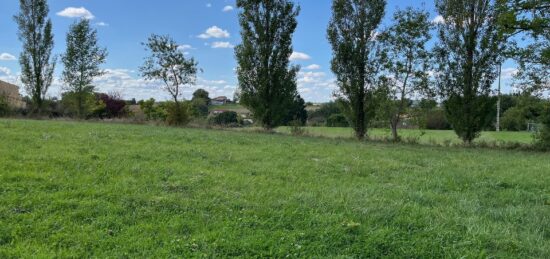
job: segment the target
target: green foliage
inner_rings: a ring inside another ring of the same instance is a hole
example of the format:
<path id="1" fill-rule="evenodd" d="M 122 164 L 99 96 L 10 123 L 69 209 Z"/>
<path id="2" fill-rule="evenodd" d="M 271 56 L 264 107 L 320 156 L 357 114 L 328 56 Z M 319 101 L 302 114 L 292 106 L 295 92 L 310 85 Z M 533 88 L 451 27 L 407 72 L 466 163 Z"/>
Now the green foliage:
<path id="1" fill-rule="evenodd" d="M 183 126 L 188 124 L 190 120 L 190 110 L 189 112 L 190 107 L 189 107 L 188 103 L 167 102 L 165 105 L 166 113 L 166 124 L 172 126 Z"/>
<path id="2" fill-rule="evenodd" d="M 171 96 L 176 104 L 174 107 L 180 107 L 178 98 L 182 95 L 182 87 L 188 85 L 193 85 L 196 81 L 196 76 L 198 69 L 198 65 L 193 58 L 187 59 L 182 51 L 177 47 L 179 46 L 174 39 L 167 35 L 162 36 L 153 34 L 148 38 L 148 42 L 143 44 L 150 53 L 150 56 L 146 58 L 144 63 L 140 68 L 143 77 L 147 80 L 159 80 L 164 82 L 164 88 Z M 180 115 L 179 108 L 174 108 L 173 111 Z"/>
<path id="3" fill-rule="evenodd" d="M 541 149 L 546 150 L 550 150 L 550 104 L 546 104 L 543 115 L 541 117 L 541 123 L 543 124 L 543 128 L 536 134 L 536 138 L 537 144 Z"/>
<path id="4" fill-rule="evenodd" d="M 291 0 L 237 0 L 237 6 L 240 10 L 239 19 L 242 41 L 235 49 L 235 53 L 238 65 L 237 70 L 239 84 L 238 101 L 251 111 L 255 119 L 266 129 L 270 129 L 282 124 L 291 112 L 291 108 L 298 97 L 296 77 L 300 67 L 290 65 L 289 59 L 293 51 L 292 44 L 292 36 L 297 26 L 297 17 L 300 10 Z"/>
<path id="5" fill-rule="evenodd" d="M 397 128 L 401 120 L 402 115 L 406 112 L 408 101 L 407 99 L 428 92 L 429 83 L 430 59 L 430 54 L 426 48 L 426 44 L 431 38 L 430 32 L 431 24 L 428 12 L 418 9 L 406 8 L 408 9 L 396 11 L 393 16 L 394 23 L 390 27 L 380 34 L 378 40 L 382 47 L 380 54 L 384 63 L 384 68 L 381 76 L 386 90 L 387 101 L 384 106 L 384 112 L 392 130 L 392 134 L 394 141 L 399 139 Z"/>
<path id="6" fill-rule="evenodd" d="M 209 112 L 208 100 L 207 99 L 199 98 L 193 98 L 190 102 L 191 114 L 193 117 L 200 118 L 205 118 L 208 116 Z"/>
<path id="7" fill-rule="evenodd" d="M 433 130 L 446 130 L 451 129 L 451 126 L 446 117 L 445 112 L 444 110 L 440 109 L 432 109 L 427 111 L 426 112 L 426 119 L 425 124 L 423 128 Z"/>
<path id="8" fill-rule="evenodd" d="M 42 112 L 42 107 L 47 91 L 51 84 L 53 79 L 53 73 L 55 69 L 56 58 L 51 56 L 54 45 L 51 20 L 47 18 L 49 10 L 47 0 L 19 0 L 20 12 L 14 17 L 19 29 L 18 36 L 23 45 L 19 60 L 21 68 L 21 81 L 24 85 L 26 92 L 31 96 L 33 104 L 33 112 L 38 113 Z"/>
<path id="9" fill-rule="evenodd" d="M 342 114 L 342 110 L 340 106 L 341 105 L 336 102 L 332 101 L 330 102 L 321 104 L 318 109 L 313 110 L 308 113 L 308 124 L 312 126 L 326 126 L 328 118 L 331 116 L 335 114 Z"/>
<path id="10" fill-rule="evenodd" d="M 93 114 L 97 114 L 99 110 L 105 109 L 105 104 L 98 102 L 94 93 L 86 91 L 78 92 L 73 92 L 69 91 L 62 94 L 61 102 L 63 109 L 63 116 L 76 116 L 80 118 L 85 118 Z"/>
<path id="11" fill-rule="evenodd" d="M 346 117 L 342 114 L 333 114 L 329 116 L 326 121 L 326 126 L 329 127 L 349 127 L 349 123 Z"/>
<path id="12" fill-rule="evenodd" d="M 7 97 L 1 94 L 0 95 L 0 116 L 7 116 L 11 114 L 11 109 L 8 102 Z"/>
<path id="13" fill-rule="evenodd" d="M 503 258 L 550 258 L 550 251 L 546 226 L 550 226 L 548 188 L 550 165 L 547 153 L 397 145 L 269 134 L 157 127 L 141 125 L 47 121 L 0 120 L 0 180 L 2 191 L 0 198 L 0 258 L 106 257 L 125 258 L 219 257 L 290 258 L 439 258 L 480 257 Z M 354 131 L 346 128 L 349 138 Z"/>
<path id="14" fill-rule="evenodd" d="M 209 123 L 213 125 L 226 126 L 233 126 L 237 125 L 239 121 L 238 119 L 238 115 L 236 112 L 232 111 L 226 111 L 219 113 L 220 114 L 213 115 L 208 119 Z"/>
<path id="15" fill-rule="evenodd" d="M 301 125 L 302 126 L 306 124 L 308 118 L 308 114 L 305 108 L 306 108 L 305 102 L 304 99 L 297 95 L 294 101 L 290 106 L 290 108 L 287 115 L 284 119 L 282 124 L 285 125 L 289 125 L 292 123 L 297 123 Z"/>
<path id="16" fill-rule="evenodd" d="M 336 76 L 339 90 L 339 97 L 344 107 L 344 112 L 354 129 L 358 139 L 364 139 L 369 121 L 374 115 L 373 105 L 371 105 L 374 88 L 377 84 L 376 75 L 382 63 L 378 61 L 376 46 L 376 31 L 384 15 L 386 0 L 366 0 L 362 1 L 350 0 L 333 0 L 332 7 L 332 16 L 327 30 L 328 40 L 332 47 L 333 53 L 331 68 Z"/>
<path id="17" fill-rule="evenodd" d="M 63 79 L 66 84 L 65 89 L 69 92 L 74 104 L 70 106 L 74 108 L 76 115 L 82 118 L 86 116 L 88 112 L 86 103 L 89 96 L 93 92 L 95 88 L 92 84 L 95 77 L 103 75 L 104 71 L 100 69 L 100 65 L 105 62 L 107 55 L 106 49 L 100 48 L 97 41 L 97 30 L 92 28 L 88 19 L 81 19 L 71 25 L 67 34 L 67 48 L 65 53 L 62 58 L 64 66 L 63 74 Z"/>
<path id="18" fill-rule="evenodd" d="M 141 100 L 137 103 L 140 105 L 140 108 L 143 112 L 144 113 L 147 120 L 154 120 L 165 121 L 167 116 L 166 109 L 161 105 L 157 105 L 155 99 L 153 98 L 148 99 L 150 100 Z"/>
<path id="19" fill-rule="evenodd" d="M 439 40 L 434 50 L 437 63 L 436 72 L 436 79 L 439 93 L 445 100 L 445 109 L 447 118 L 460 138 L 466 143 L 470 143 L 478 136 L 480 131 L 489 125 L 492 120 L 486 116 L 494 110 L 492 100 L 489 96 L 491 92 L 491 86 L 496 77 L 497 66 L 501 60 L 504 39 L 497 29 L 498 13 L 492 1 L 488 0 L 465 1 L 459 0 L 436 0 L 436 7 L 445 22 L 438 25 Z"/>
<path id="20" fill-rule="evenodd" d="M 209 94 L 206 90 L 202 89 L 198 89 L 193 93 L 192 98 L 192 100 L 198 99 L 202 99 L 207 101 L 207 105 L 210 100 Z"/>

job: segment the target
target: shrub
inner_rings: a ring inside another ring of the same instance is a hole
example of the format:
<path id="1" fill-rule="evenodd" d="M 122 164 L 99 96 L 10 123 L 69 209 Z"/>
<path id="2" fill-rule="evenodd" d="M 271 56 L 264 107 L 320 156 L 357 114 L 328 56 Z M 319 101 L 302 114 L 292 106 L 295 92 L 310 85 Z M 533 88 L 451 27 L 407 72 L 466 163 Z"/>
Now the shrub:
<path id="1" fill-rule="evenodd" d="M 195 98 L 190 102 L 191 104 L 191 113 L 193 117 L 199 118 L 203 118 L 207 117 L 209 113 L 208 102 L 210 102 L 206 99 L 200 98 Z"/>
<path id="2" fill-rule="evenodd" d="M 333 114 L 329 116 L 326 121 L 326 126 L 329 127 L 349 127 L 349 123 L 346 117 L 342 114 Z"/>
<path id="3" fill-rule="evenodd" d="M 227 126 L 237 125 L 238 123 L 238 115 L 236 112 L 232 111 L 225 111 L 221 113 L 220 114 L 214 115 L 209 118 L 209 123 L 214 125 Z"/>
<path id="4" fill-rule="evenodd" d="M 538 147 L 544 150 L 550 150 L 550 104 L 547 104 L 544 112 L 542 116 L 541 114 L 541 121 L 543 125 L 542 129 L 535 135 L 536 142 Z"/>
<path id="5" fill-rule="evenodd" d="M 170 102 L 166 104 L 166 109 L 167 113 L 166 120 L 167 125 L 174 126 L 183 126 L 189 123 L 190 119 L 189 112 L 189 106 L 185 103 L 178 103 Z"/>
<path id="6" fill-rule="evenodd" d="M 294 120 L 296 121 L 292 121 L 289 123 L 290 127 L 290 133 L 295 136 L 303 136 L 307 134 L 307 132 L 305 128 L 303 126 L 302 122 L 298 120 Z"/>
<path id="7" fill-rule="evenodd" d="M 10 115 L 11 111 L 11 109 L 9 106 L 7 99 L 4 95 L 0 95 L 0 116 L 6 116 Z"/>
<path id="8" fill-rule="evenodd" d="M 525 117 L 525 110 L 520 107 L 512 107 L 507 110 L 503 115 L 501 119 L 501 127 L 506 130 L 511 131 L 521 131 L 526 130 L 527 125 L 527 121 Z"/>
<path id="9" fill-rule="evenodd" d="M 125 114 L 125 112 L 126 102 L 120 98 L 121 97 L 117 94 L 98 94 L 98 100 L 102 101 L 105 105 L 105 116 L 110 118 L 113 117 L 119 117 Z"/>
<path id="10" fill-rule="evenodd" d="M 432 110 L 427 112 L 425 121 L 426 125 L 425 124 L 426 129 L 437 130 L 447 130 L 451 128 L 451 126 L 447 120 L 447 119 L 443 110 Z"/>
<path id="11" fill-rule="evenodd" d="M 140 108 L 143 112 L 147 120 L 156 120 L 165 121 L 167 116 L 167 113 L 165 108 L 161 105 L 156 105 L 156 102 L 154 98 L 150 98 L 149 100 L 142 100 L 137 103 L 140 105 Z"/>

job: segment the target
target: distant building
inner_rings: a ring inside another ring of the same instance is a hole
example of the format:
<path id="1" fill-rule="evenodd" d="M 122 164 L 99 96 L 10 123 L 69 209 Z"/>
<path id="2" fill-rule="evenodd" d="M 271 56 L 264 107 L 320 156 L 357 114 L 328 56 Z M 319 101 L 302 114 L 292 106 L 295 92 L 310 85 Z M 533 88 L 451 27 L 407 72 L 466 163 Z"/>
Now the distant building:
<path id="1" fill-rule="evenodd" d="M 25 108 L 26 105 L 22 97 L 19 92 L 19 87 L 17 86 L 0 80 L 0 96 L 6 98 L 9 105 L 13 108 Z"/>
<path id="2" fill-rule="evenodd" d="M 223 105 L 229 103 L 229 99 L 226 97 L 224 96 L 221 96 L 211 99 L 211 104 L 214 105 Z"/>

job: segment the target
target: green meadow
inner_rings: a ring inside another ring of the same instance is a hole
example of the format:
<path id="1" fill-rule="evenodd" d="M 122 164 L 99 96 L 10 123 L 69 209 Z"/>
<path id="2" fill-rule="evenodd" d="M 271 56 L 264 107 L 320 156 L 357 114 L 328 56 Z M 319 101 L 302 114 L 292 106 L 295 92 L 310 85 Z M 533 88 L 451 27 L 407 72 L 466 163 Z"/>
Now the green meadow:
<path id="1" fill-rule="evenodd" d="M 279 134 L 80 122 L 15 120 L 0 119 L 0 258 L 103 257 L 123 258 L 144 257 L 155 258 L 178 257 L 269 257 L 342 258 L 347 257 L 550 258 L 550 157 L 548 153 L 518 151 L 359 142 L 351 139 L 298 137 Z M 530 135 L 504 133 L 484 133 L 483 138 L 530 140 Z M 349 134 L 343 129 L 318 128 L 323 132 Z M 433 132 L 433 138 L 447 136 L 448 132 Z"/>

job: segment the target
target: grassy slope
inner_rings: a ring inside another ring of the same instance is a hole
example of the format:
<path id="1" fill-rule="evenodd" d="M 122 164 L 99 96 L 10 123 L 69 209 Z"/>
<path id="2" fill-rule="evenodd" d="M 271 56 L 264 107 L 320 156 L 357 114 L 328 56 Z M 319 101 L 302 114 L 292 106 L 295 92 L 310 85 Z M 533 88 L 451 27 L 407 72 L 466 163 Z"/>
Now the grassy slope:
<path id="1" fill-rule="evenodd" d="M 74 256 L 121 257 L 148 256 L 152 257 L 218 255 L 265 256 L 342 256 L 457 257 L 462 256 L 531 257 L 550 258 L 550 163 L 548 154 L 452 148 L 433 148 L 401 145 L 365 144 L 348 141 L 235 132 L 108 124 L 0 120 L 0 257 L 21 256 Z"/>
<path id="2" fill-rule="evenodd" d="M 411 129 L 400 129 L 398 133 L 399 133 L 401 137 L 408 137 L 419 138 L 419 142 L 423 144 L 428 144 L 433 141 L 440 144 L 446 140 L 452 143 L 461 143 L 461 141 L 452 130 L 424 130 L 425 135 L 422 135 L 421 130 Z M 533 141 L 533 134 L 526 132 L 509 132 L 503 131 L 501 132 L 483 132 L 481 136 L 475 141 L 481 141 L 514 142 L 525 144 L 531 144 Z M 350 138 L 354 136 L 352 128 L 311 127 L 307 127 L 306 129 L 309 134 L 313 136 L 321 136 L 333 138 Z M 376 137 L 390 137 L 391 133 L 389 129 L 369 129 L 369 135 Z M 289 133 L 289 127 L 282 127 L 277 129 L 278 132 L 283 133 Z"/>

